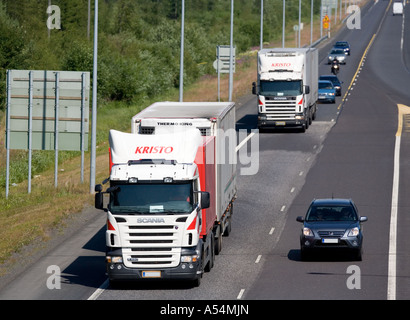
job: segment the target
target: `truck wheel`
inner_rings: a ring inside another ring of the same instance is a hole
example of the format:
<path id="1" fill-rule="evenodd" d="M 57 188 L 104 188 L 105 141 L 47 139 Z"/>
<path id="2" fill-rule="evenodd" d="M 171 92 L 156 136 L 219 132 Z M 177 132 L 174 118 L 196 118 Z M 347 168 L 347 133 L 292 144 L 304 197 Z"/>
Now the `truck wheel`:
<path id="1" fill-rule="evenodd" d="M 211 243 L 208 249 L 209 260 L 206 266 L 205 267 L 205 272 L 210 272 L 214 265 L 215 253 L 215 238 L 213 232 L 212 234 Z"/>
<path id="2" fill-rule="evenodd" d="M 231 226 L 232 217 L 230 216 L 227 221 L 228 221 L 228 224 L 226 228 L 225 229 L 223 236 L 229 236 L 231 231 L 231 228 L 232 224 Z"/>
<path id="3" fill-rule="evenodd" d="M 222 246 L 222 233 L 220 229 L 221 228 L 219 225 L 219 229 L 218 236 L 215 240 L 215 254 L 217 255 L 221 252 Z"/>
<path id="4" fill-rule="evenodd" d="M 199 287 L 201 283 L 202 278 L 204 270 L 203 261 L 204 253 L 203 246 L 202 248 L 202 252 L 201 256 L 200 263 L 198 271 L 200 271 L 200 275 L 198 275 L 197 279 L 193 280 L 192 282 L 194 287 Z"/>

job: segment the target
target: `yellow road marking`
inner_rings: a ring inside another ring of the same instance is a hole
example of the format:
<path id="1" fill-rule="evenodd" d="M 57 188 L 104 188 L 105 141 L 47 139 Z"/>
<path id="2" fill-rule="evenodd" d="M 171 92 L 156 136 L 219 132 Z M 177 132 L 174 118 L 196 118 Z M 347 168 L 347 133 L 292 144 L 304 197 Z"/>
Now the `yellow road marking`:
<path id="1" fill-rule="evenodd" d="M 356 71 L 352 79 L 348 88 L 345 93 L 344 98 L 343 96 L 342 101 L 337 108 L 339 111 L 346 98 L 356 78 L 358 73 L 359 73 L 361 66 L 362 68 L 363 61 L 375 38 L 376 34 L 374 34 L 371 39 L 362 56 Z"/>
<path id="2" fill-rule="evenodd" d="M 398 128 L 396 134 L 396 136 L 401 136 L 401 135 L 403 131 L 403 127 L 405 128 L 406 132 L 410 127 L 410 122 L 408 121 L 408 117 L 406 117 L 406 115 L 410 115 L 410 107 L 407 106 L 402 104 L 397 104 L 398 110 Z M 404 118 L 406 118 L 405 121 L 404 120 L 403 122 Z"/>

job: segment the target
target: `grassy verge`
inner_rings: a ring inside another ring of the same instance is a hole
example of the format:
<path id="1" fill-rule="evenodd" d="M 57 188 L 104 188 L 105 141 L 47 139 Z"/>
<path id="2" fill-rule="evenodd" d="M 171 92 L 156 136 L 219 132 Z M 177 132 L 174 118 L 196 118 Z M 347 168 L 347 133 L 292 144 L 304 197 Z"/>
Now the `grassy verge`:
<path id="1" fill-rule="evenodd" d="M 27 182 L 24 178 L 10 188 L 9 197 L 5 199 L 4 187 L 0 187 L 0 250 L 0 264 L 9 260 L 12 255 L 34 241 L 49 241 L 52 230 L 63 230 L 67 223 L 67 218 L 77 214 L 85 208 L 93 205 L 93 196 L 89 191 L 89 152 L 85 156 L 84 184 L 80 180 L 80 162 L 79 153 L 68 153 L 60 152 L 60 160 L 58 176 L 58 187 L 54 189 L 54 152 L 45 155 L 43 151 L 39 153 L 39 158 L 49 158 L 33 177 L 32 182 L 31 194 L 27 194 Z M 130 118 L 154 101 L 147 101 L 143 104 L 128 106 L 120 102 L 114 102 L 98 108 L 96 176 L 97 183 L 108 177 L 108 130 L 113 129 L 130 132 Z M 233 100 L 246 94 L 250 94 L 251 83 L 256 80 L 256 49 L 239 57 L 234 77 Z M 184 88 L 184 101 L 217 101 L 217 75 L 209 75 L 188 88 Z M 17 166 L 13 174 L 25 172 L 27 177 L 27 170 L 23 168 L 26 161 L 26 151 L 12 151 L 13 166 L 21 161 L 21 167 Z M 221 78 L 221 101 L 228 101 L 228 76 L 224 74 Z M 0 146 L 3 150 L 0 154 L 0 169 L 5 168 L 4 130 L 0 132 Z M 302 34 L 302 45 L 310 43 L 310 25 L 305 23 L 305 28 Z M 178 91 L 174 90 L 164 97 L 159 97 L 156 101 L 167 100 L 174 101 L 178 100 Z M 294 32 L 289 32 L 286 45 L 293 48 L 295 44 Z M 264 46 L 268 47 L 281 46 L 281 41 Z M 314 34 L 314 39 L 319 38 L 319 30 L 315 27 Z M 0 115 L 2 129 L 4 127 L 4 115 Z M 8 272 L 0 266 L 0 276 Z M 333 31 L 338 28 L 333 25 Z"/>

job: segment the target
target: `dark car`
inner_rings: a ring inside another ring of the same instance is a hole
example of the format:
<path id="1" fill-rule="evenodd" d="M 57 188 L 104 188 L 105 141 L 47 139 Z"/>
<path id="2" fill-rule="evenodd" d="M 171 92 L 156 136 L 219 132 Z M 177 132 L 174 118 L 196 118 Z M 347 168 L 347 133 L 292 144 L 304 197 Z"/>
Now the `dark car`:
<path id="1" fill-rule="evenodd" d="M 334 48 L 341 49 L 343 49 L 345 53 L 345 54 L 350 55 L 350 46 L 348 42 L 346 41 L 337 41 L 334 46 Z"/>
<path id="2" fill-rule="evenodd" d="M 302 231 L 300 237 L 301 259 L 305 260 L 308 254 L 314 250 L 325 249 L 347 249 L 353 252 L 357 260 L 362 260 L 362 245 L 363 241 L 362 222 L 367 221 L 367 217 L 360 217 L 357 208 L 351 199 L 317 199 L 313 200 L 306 214 L 305 218 L 299 216 L 296 220 L 303 223 Z"/>
<path id="3" fill-rule="evenodd" d="M 336 102 L 335 98 L 336 94 L 336 89 L 335 89 L 333 84 L 331 81 L 319 80 L 318 83 L 318 101 L 323 102 L 321 101 L 327 102 L 334 103 Z"/>
<path id="4" fill-rule="evenodd" d="M 336 94 L 337 96 L 341 96 L 341 86 L 342 82 L 340 81 L 336 75 L 323 75 L 319 77 L 319 80 L 327 80 L 332 82 L 336 90 Z"/>

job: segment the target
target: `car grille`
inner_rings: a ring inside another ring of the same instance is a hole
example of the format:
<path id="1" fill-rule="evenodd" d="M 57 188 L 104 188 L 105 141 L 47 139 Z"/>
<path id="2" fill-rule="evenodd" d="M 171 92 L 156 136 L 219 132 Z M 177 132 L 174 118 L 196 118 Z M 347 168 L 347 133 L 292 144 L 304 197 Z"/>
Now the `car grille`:
<path id="1" fill-rule="evenodd" d="M 323 238 L 324 237 L 339 238 L 343 236 L 345 232 L 346 231 L 318 231 L 318 235 Z"/>

